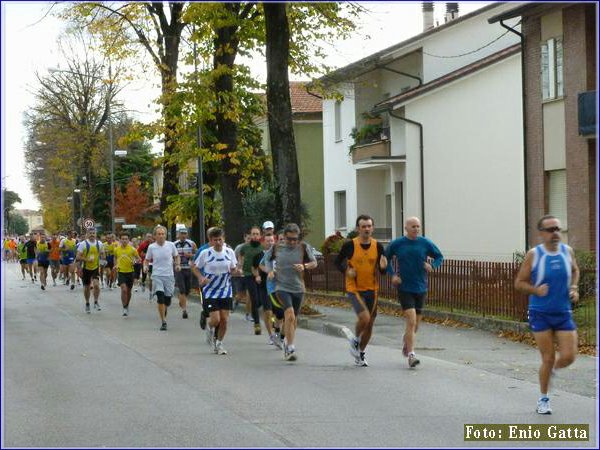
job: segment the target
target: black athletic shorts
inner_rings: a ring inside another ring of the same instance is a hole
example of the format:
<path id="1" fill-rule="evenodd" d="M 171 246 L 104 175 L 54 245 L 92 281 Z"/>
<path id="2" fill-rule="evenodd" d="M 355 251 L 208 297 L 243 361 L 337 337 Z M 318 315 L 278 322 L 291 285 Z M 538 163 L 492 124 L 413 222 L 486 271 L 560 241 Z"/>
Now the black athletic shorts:
<path id="1" fill-rule="evenodd" d="M 125 283 L 130 290 L 133 286 L 134 278 L 134 272 L 118 272 L 118 281 L 117 283 L 119 286 Z"/>
<path id="2" fill-rule="evenodd" d="M 81 278 L 83 286 L 88 286 L 91 284 L 91 280 L 94 279 L 98 280 L 99 278 L 99 270 L 98 268 L 91 270 L 90 270 L 83 268 L 82 271 L 82 276 Z"/>
<path id="3" fill-rule="evenodd" d="M 189 295 L 191 289 L 192 281 L 192 274 L 191 269 L 185 268 L 175 272 L 175 282 L 176 286 L 180 293 L 185 295 Z"/>
<path id="4" fill-rule="evenodd" d="M 46 270 L 49 266 L 50 262 L 48 261 L 43 261 L 45 262 L 39 261 L 38 262 L 38 267 L 46 268 Z"/>
<path id="5" fill-rule="evenodd" d="M 212 312 L 223 310 L 233 310 L 233 303 L 232 298 L 216 298 L 212 299 L 208 298 L 203 301 L 209 314 Z"/>
<path id="6" fill-rule="evenodd" d="M 355 293 L 348 292 L 347 296 L 351 301 L 354 310 L 356 314 L 358 314 L 366 310 L 373 316 L 376 312 L 376 300 L 377 296 L 374 290 L 370 290 L 366 291 L 359 291 L 357 296 Z"/>
<path id="7" fill-rule="evenodd" d="M 422 314 L 423 309 L 427 294 L 425 293 L 413 293 L 398 291 L 398 297 L 401 304 L 403 310 L 411 309 L 415 309 L 416 314 Z"/>
<path id="8" fill-rule="evenodd" d="M 284 311 L 283 306 L 280 302 L 276 295 L 276 292 L 274 292 L 268 295 L 272 305 L 272 309 L 273 313 L 278 320 L 283 320 L 284 318 Z"/>
<path id="9" fill-rule="evenodd" d="M 284 311 L 289 308 L 293 308 L 295 316 L 299 315 L 300 310 L 304 296 L 304 293 L 293 293 L 282 291 L 277 291 L 276 294 L 278 300 L 283 306 Z"/>
<path id="10" fill-rule="evenodd" d="M 134 279 L 140 279 L 140 275 L 142 270 L 142 263 L 135 263 L 134 266 Z"/>

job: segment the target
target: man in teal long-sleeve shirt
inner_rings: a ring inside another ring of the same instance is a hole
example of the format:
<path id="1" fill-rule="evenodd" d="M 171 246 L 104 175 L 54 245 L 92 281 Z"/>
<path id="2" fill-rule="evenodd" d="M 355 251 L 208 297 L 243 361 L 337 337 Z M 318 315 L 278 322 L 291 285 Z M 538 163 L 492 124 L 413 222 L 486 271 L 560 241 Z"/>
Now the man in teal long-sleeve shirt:
<path id="1" fill-rule="evenodd" d="M 394 256 L 397 264 L 388 264 L 387 270 L 389 274 L 393 275 L 392 282 L 398 289 L 399 300 L 403 309 L 406 324 L 404 336 L 403 355 L 408 358 L 409 367 L 413 368 L 420 363 L 414 352 L 415 342 L 415 337 L 422 315 L 422 311 L 426 298 L 428 286 L 427 281 L 427 274 L 442 264 L 443 256 L 437 246 L 429 239 L 419 235 L 421 227 L 420 220 L 416 217 L 412 217 L 406 220 L 405 227 L 406 235 L 391 242 L 384 253 L 389 262 Z M 433 259 L 430 264 L 429 258 Z"/>

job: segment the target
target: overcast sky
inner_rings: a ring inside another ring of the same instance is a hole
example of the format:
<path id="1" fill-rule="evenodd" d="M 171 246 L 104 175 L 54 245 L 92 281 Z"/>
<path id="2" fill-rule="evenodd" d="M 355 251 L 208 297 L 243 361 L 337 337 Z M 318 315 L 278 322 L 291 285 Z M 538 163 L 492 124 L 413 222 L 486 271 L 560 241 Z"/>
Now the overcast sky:
<path id="1" fill-rule="evenodd" d="M 18 193 L 22 200 L 18 208 L 38 209 L 39 204 L 31 192 L 24 171 L 23 143 L 26 135 L 21 123 L 23 114 L 34 101 L 30 92 L 35 89 L 34 72 L 46 73 L 48 68 L 61 66 L 56 43 L 65 25 L 51 16 L 43 17 L 49 6 L 49 2 L 2 2 L 2 186 Z M 328 56 L 327 65 L 341 67 L 422 32 L 421 2 L 370 2 L 362 4 L 370 11 L 361 18 L 361 29 L 353 38 L 327 47 Z M 151 120 L 155 108 L 150 104 L 160 91 L 155 86 L 159 78 L 149 73 L 146 78 L 128 87 L 121 97 L 128 109 L 140 111 L 134 117 L 139 120 Z M 255 59 L 250 65 L 255 76 L 262 81 L 266 80 L 265 62 Z M 461 16 L 492 2 L 459 2 Z M 435 2 L 435 19 L 444 24 L 445 4 Z"/>

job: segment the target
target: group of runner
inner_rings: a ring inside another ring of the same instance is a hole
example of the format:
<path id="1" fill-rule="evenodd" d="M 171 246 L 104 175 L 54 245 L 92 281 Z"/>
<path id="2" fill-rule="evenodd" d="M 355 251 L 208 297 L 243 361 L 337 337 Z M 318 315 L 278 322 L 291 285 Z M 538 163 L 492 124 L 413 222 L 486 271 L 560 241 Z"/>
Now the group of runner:
<path id="1" fill-rule="evenodd" d="M 90 314 L 90 296 L 93 292 L 94 309 L 99 312 L 100 278 L 104 266 L 106 284 L 111 287 L 114 280 L 121 289 L 123 316 L 128 316 L 132 289 L 136 279 L 142 278 L 142 287 L 149 273 L 151 285 L 149 300 L 156 296 L 161 331 L 167 330 L 167 314 L 176 286 L 183 319 L 188 319 L 187 302 L 194 275 L 201 289 L 202 305 L 199 324 L 205 330 L 207 343 L 216 355 L 228 354 L 223 344 L 227 331 L 230 312 L 245 296 L 256 334 L 262 334 L 259 309 L 263 309 L 262 320 L 268 335 L 268 343 L 282 349 L 285 361 L 297 360 L 295 332 L 305 290 L 303 273 L 318 266 L 311 247 L 303 241 L 300 228 L 294 223 L 287 224 L 276 236 L 273 223 L 267 220 L 262 227 L 254 226 L 247 232 L 244 242 L 233 249 L 226 244 L 223 230 L 214 226 L 207 231 L 208 242 L 199 248 L 188 238 L 186 229 L 179 229 L 175 242 L 167 241 L 167 229 L 159 224 L 136 248 L 131 243 L 128 233 L 120 233 L 117 241 L 110 235 L 104 243 L 97 241 L 95 229 L 88 230 L 86 239 L 78 242 L 74 231 L 61 240 L 55 235 L 49 241 L 42 234 L 38 242 L 33 235 L 29 240 L 21 239 L 16 247 L 25 279 L 27 273 L 35 283 L 34 263 L 37 262 L 42 290 L 46 287 L 47 268 L 51 266 L 54 285 L 60 272 L 74 290 L 76 271 L 84 287 L 85 311 Z M 369 215 L 360 215 L 356 221 L 357 236 L 345 242 L 335 260 L 335 265 L 344 275 L 347 296 L 357 316 L 354 332 L 348 330 L 349 350 L 357 366 L 367 367 L 366 350 L 371 338 L 376 317 L 380 276 L 386 274 L 392 277 L 404 314 L 405 324 L 402 353 L 411 369 L 421 363 L 415 352 L 416 337 L 427 296 L 428 274 L 443 263 L 443 254 L 430 239 L 420 235 L 421 222 L 416 216 L 405 221 L 405 235 L 390 242 L 386 248 L 373 238 L 374 222 Z M 572 304 L 578 300 L 579 269 L 572 249 L 561 242 L 560 223 L 554 216 L 545 216 L 537 223 L 542 243 L 528 252 L 514 285 L 518 290 L 529 294 L 529 324 L 543 359 L 539 374 L 541 393 L 536 412 L 550 415 L 549 383 L 556 370 L 569 366 L 577 355 L 577 334 L 571 311 Z M 558 358 L 554 348 L 554 339 L 558 341 Z"/>

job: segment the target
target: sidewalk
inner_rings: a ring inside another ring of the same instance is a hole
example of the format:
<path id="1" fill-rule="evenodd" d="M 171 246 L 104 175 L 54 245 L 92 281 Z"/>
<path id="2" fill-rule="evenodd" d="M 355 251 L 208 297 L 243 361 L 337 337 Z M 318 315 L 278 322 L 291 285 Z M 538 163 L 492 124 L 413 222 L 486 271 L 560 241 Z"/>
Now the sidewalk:
<path id="1" fill-rule="evenodd" d="M 472 328 L 459 328 L 422 322 L 417 335 L 416 353 L 441 360 L 470 366 L 513 379 L 527 381 L 537 384 L 540 359 L 538 350 L 526 344 L 517 343 L 497 336 L 493 333 Z M 559 372 L 553 386 L 558 389 L 592 398 L 597 398 L 598 377 L 597 372 L 597 357 L 579 355 L 573 365 Z M 300 316 L 298 325 L 303 328 L 342 338 L 341 327 L 346 326 L 354 332 L 356 317 L 352 309 L 334 308 L 311 304 L 311 308 L 315 309 L 322 313 L 322 317 Z M 398 349 L 398 358 L 402 359 L 401 349 L 402 335 L 404 331 L 404 322 L 402 318 L 379 314 L 376 320 L 370 345 L 390 347 Z"/>

